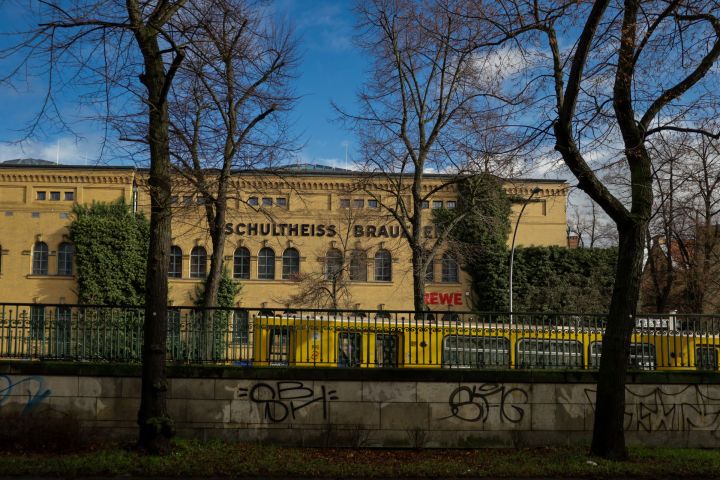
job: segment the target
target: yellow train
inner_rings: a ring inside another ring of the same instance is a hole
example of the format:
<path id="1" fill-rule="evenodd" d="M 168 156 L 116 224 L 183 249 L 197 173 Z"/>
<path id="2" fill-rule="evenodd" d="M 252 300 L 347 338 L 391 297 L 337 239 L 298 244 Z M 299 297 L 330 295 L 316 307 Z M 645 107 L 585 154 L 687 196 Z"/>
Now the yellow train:
<path id="1" fill-rule="evenodd" d="M 249 366 L 329 367 L 354 368 L 534 368 L 589 369 L 598 368 L 605 315 L 481 314 L 466 312 L 427 313 L 372 311 L 363 313 L 354 311 L 332 312 L 318 310 L 286 311 L 281 314 L 266 310 L 237 309 L 217 309 L 209 315 L 193 307 L 174 307 L 169 310 L 167 339 L 169 363 L 214 363 Z M 0 358 L 137 362 L 141 361 L 143 312 L 139 307 L 0 304 Z M 638 317 L 631 341 L 629 360 L 631 368 L 647 370 L 717 370 L 720 356 L 720 317 L 666 315 L 659 318 Z"/>
<path id="2" fill-rule="evenodd" d="M 281 366 L 304 367 L 324 366 L 370 368 L 551 368 L 590 369 L 598 367 L 602 344 L 602 329 L 598 326 L 578 325 L 577 321 L 499 323 L 471 317 L 440 320 L 429 319 L 409 320 L 409 316 L 397 318 L 343 315 L 259 315 L 247 320 L 247 333 L 244 345 L 228 346 L 229 357 L 240 358 L 257 366 Z M 666 321 L 640 321 L 631 340 L 629 361 L 631 368 L 647 370 L 717 370 L 720 350 L 720 336 L 716 333 L 684 330 Z"/>

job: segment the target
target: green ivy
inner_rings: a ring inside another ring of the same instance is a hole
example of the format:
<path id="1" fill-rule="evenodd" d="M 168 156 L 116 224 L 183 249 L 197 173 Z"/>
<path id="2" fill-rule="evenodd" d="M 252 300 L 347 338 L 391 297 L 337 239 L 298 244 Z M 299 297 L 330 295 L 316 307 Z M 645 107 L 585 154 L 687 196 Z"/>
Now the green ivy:
<path id="1" fill-rule="evenodd" d="M 90 205 L 76 205 L 73 210 L 73 220 L 69 228 L 71 240 L 75 248 L 75 256 L 78 285 L 79 303 L 107 305 L 142 305 L 144 301 L 146 268 L 149 234 L 149 223 L 143 214 L 135 214 L 123 200 L 110 203 L 94 203 Z"/>
<path id="2" fill-rule="evenodd" d="M 460 215 L 465 215 L 449 235 L 448 248 L 461 258 L 464 270 L 471 275 L 473 308 L 480 311 L 507 311 L 509 307 L 509 266 L 510 254 L 507 244 L 510 227 L 511 202 L 525 202 L 524 198 L 508 197 L 503 190 L 501 181 L 490 175 L 480 175 L 466 179 L 458 185 L 458 208 L 433 211 L 434 221 L 441 230 Z M 514 262 L 514 311 L 548 312 L 602 313 L 607 311 L 613 289 L 617 249 L 571 249 L 555 246 L 516 248 Z"/>
<path id="3" fill-rule="evenodd" d="M 217 310 L 211 313 L 211 317 L 203 317 L 203 312 L 199 312 L 194 320 L 199 323 L 195 327 L 201 334 L 197 336 L 198 344 L 194 348 L 198 355 L 202 353 L 206 337 L 201 325 L 203 318 L 211 318 L 212 324 L 211 329 L 213 346 L 211 355 L 217 359 L 224 358 L 225 350 L 227 343 L 227 338 L 230 326 L 231 310 Z M 227 268 L 223 267 L 218 288 L 217 299 L 217 306 L 220 308 L 233 308 L 235 305 L 235 300 L 243 285 L 234 281 L 231 277 Z M 199 307 L 203 305 L 204 290 L 207 280 L 197 288 L 194 298 L 194 304 Z M 199 358 L 208 358 L 206 356 Z"/>
<path id="4" fill-rule="evenodd" d="M 462 263 L 464 270 L 469 273 L 472 279 L 473 301 L 474 308 L 485 311 L 502 309 L 507 297 L 507 250 L 506 243 L 510 228 L 511 201 L 505 193 L 501 181 L 496 177 L 486 174 L 465 178 L 458 186 L 458 203 L 456 209 L 441 209 L 433 211 L 435 224 L 442 230 L 460 215 L 464 216 L 449 235 L 448 250 L 455 253 Z"/>

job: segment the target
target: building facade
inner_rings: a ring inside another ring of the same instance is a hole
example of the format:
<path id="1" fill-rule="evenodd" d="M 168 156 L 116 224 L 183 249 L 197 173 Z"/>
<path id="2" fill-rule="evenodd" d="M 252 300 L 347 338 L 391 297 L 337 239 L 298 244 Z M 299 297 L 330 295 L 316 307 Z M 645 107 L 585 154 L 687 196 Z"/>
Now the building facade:
<path id="1" fill-rule="evenodd" d="M 275 308 L 282 307 L 321 306 L 312 287 L 334 283 L 339 308 L 412 310 L 412 267 L 410 251 L 398 225 L 381 206 L 385 185 L 378 179 L 371 190 L 358 188 L 358 177 L 351 171 L 316 167 L 288 170 L 285 174 L 239 173 L 233 176 L 226 228 L 227 239 L 223 258 L 229 273 L 242 287 L 236 301 L 238 306 Z M 68 235 L 74 203 L 110 202 L 120 198 L 149 215 L 149 199 L 146 189 L 147 171 L 126 167 L 93 167 L 54 165 L 47 162 L 6 162 L 0 165 L 0 302 L 45 303 L 76 303 L 77 295 L 73 248 Z M 173 192 L 173 240 L 168 277 L 172 305 L 191 305 L 209 268 L 211 243 L 201 197 L 178 181 Z M 517 235 L 516 245 L 566 245 L 566 206 L 567 184 L 560 180 L 519 180 L 504 186 L 514 200 L 512 224 L 533 187 L 541 190 L 527 205 Z M 431 310 L 471 309 L 469 279 L 451 255 L 441 249 L 427 272 L 426 302 Z M 423 208 L 428 208 L 427 220 L 433 208 L 454 208 L 458 195 L 452 184 L 429 197 Z M 444 179 L 440 176 L 427 176 L 427 192 Z M 436 234 L 431 225 L 423 231 L 429 243 Z M 340 269 L 345 269 L 341 276 L 332 275 Z M 341 277 L 342 285 L 330 281 Z"/>

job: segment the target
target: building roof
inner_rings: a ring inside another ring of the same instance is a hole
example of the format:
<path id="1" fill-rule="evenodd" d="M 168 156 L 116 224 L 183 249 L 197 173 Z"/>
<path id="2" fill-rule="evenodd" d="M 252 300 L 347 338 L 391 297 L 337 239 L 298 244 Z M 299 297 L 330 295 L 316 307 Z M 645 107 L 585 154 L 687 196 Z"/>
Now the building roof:
<path id="1" fill-rule="evenodd" d="M 267 174 L 281 176 L 285 173 L 290 172 L 296 175 L 305 176 L 327 176 L 348 177 L 358 175 L 358 171 L 324 165 L 303 163 L 303 164 L 291 165 L 262 170 L 233 170 L 234 174 L 258 175 L 264 172 Z M 0 168 L 19 168 L 32 169 L 51 168 L 61 170 L 121 170 L 147 172 L 149 168 L 140 168 L 133 166 L 89 165 L 76 165 L 62 164 L 40 159 L 15 159 L 0 162 Z M 537 183 L 567 183 L 566 179 L 550 178 L 512 178 L 503 180 L 508 182 Z M 447 178 L 449 174 L 425 173 L 426 178 Z M 366 174 L 370 176 L 382 177 L 388 174 L 378 172 L 377 174 Z M 394 176 L 398 174 L 389 174 L 389 176 Z"/>
<path id="2" fill-rule="evenodd" d="M 26 158 L 21 159 L 14 159 L 8 160 L 1 162 L 2 165 L 9 166 L 57 166 L 57 163 L 42 159 Z"/>

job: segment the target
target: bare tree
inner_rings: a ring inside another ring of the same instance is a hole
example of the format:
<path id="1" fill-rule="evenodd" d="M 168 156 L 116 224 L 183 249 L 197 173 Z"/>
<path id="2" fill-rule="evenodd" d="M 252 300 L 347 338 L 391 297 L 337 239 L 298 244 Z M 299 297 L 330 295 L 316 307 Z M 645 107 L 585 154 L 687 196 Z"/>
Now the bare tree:
<path id="1" fill-rule="evenodd" d="M 499 132 L 503 117 L 502 106 L 508 103 L 502 96 L 501 78 L 485 73 L 491 57 L 478 57 L 475 53 L 486 41 L 483 29 L 455 14 L 467 2 L 410 2 L 395 0 L 375 0 L 357 3 L 361 30 L 358 42 L 374 60 L 370 79 L 358 96 L 359 112 L 351 113 L 338 109 L 343 117 L 360 136 L 364 180 L 363 187 L 400 226 L 412 254 L 414 307 L 417 312 L 424 310 L 425 273 L 428 265 L 461 217 L 457 218 L 436 236 L 426 234 L 429 222 L 423 209 L 430 198 L 455 184 L 473 167 L 492 168 L 496 162 L 484 147 L 502 150 L 504 143 L 494 132 Z M 431 187 L 427 173 L 445 174 L 433 177 Z"/>
<path id="2" fill-rule="evenodd" d="M 647 146 L 648 137 L 666 130 L 704 132 L 694 120 L 713 113 L 711 107 L 717 99 L 708 89 L 693 88 L 711 84 L 716 73 L 710 71 L 720 55 L 720 23 L 717 5 L 712 1 L 683 2 L 678 0 L 651 3 L 629 0 L 618 3 L 602 0 L 586 3 L 529 2 L 512 0 L 504 3 L 506 15 L 488 17 L 478 12 L 483 24 L 501 31 L 535 29 L 522 40 L 528 48 L 538 49 L 540 39 L 547 45 L 547 52 L 537 52 L 536 101 L 544 107 L 537 118 L 549 120 L 544 126 L 554 134 L 554 146 L 578 181 L 578 187 L 587 193 L 607 214 L 617 226 L 619 241 L 616 278 L 603 343 L 597 393 L 592 453 L 608 458 L 621 459 L 627 457 L 624 434 L 625 382 L 630 341 L 639 294 L 648 223 L 653 213 L 653 177 L 652 158 Z M 602 181 L 597 172 L 597 163 L 607 159 L 616 163 L 624 183 L 615 189 Z M 592 160 L 591 155 L 600 149 L 618 152 Z M 551 98 L 554 104 L 544 104 L 544 98 Z M 550 85 L 543 82 L 550 76 Z"/>
<path id="3" fill-rule="evenodd" d="M 296 292 L 285 299 L 278 301 L 292 305 L 300 305 L 316 308 L 347 309 L 352 307 L 353 299 L 352 291 L 354 282 L 366 282 L 368 267 L 368 248 L 358 242 L 355 227 L 369 218 L 377 218 L 378 216 L 369 215 L 366 210 L 353 208 L 345 208 L 340 210 L 338 220 L 337 231 L 330 248 L 315 252 L 320 268 L 303 271 L 293 277 L 298 286 Z M 386 215 L 381 215 L 380 219 L 385 221 L 389 220 Z"/>
<path id="4" fill-rule="evenodd" d="M 605 247 L 617 244 L 617 235 L 614 226 L 596 203 L 591 201 L 589 205 L 571 205 L 570 211 L 568 215 L 568 232 L 577 236 L 579 246 L 587 248 Z"/>
<path id="5" fill-rule="evenodd" d="M 227 205 L 235 193 L 231 187 L 232 170 L 250 171 L 272 166 L 283 149 L 289 148 L 290 140 L 282 114 L 290 109 L 295 99 L 288 87 L 297 62 L 295 42 L 290 31 L 276 25 L 265 15 L 261 5 L 243 0 L 208 0 L 185 10 L 189 20 L 195 26 L 192 41 L 186 48 L 186 60 L 180 69 L 172 92 L 174 101 L 171 110 L 172 151 L 176 170 L 200 195 L 212 243 L 210 268 L 203 295 L 203 308 L 215 308 L 219 283 L 223 267 Z"/>
<path id="6" fill-rule="evenodd" d="M 81 0 L 76 2 L 44 1 L 34 11 L 39 17 L 39 26 L 26 34 L 24 40 L 12 48 L 4 51 L 2 56 L 14 59 L 22 56 L 19 64 L 5 80 L 13 81 L 23 74 L 35 75 L 39 73 L 48 79 L 46 98 L 34 125 L 53 116 L 57 112 L 55 100 L 60 86 L 92 85 L 100 87 L 101 98 L 106 101 L 107 119 L 112 121 L 110 112 L 133 118 L 138 111 L 143 116 L 141 140 L 149 151 L 150 169 L 148 182 L 151 205 L 151 239 L 148 255 L 145 309 L 141 404 L 138 414 L 139 446 L 153 453 L 167 452 L 174 427 L 166 408 L 165 344 L 167 317 L 167 275 L 171 235 L 170 196 L 171 187 L 168 95 L 175 76 L 185 56 L 184 48 L 188 26 L 181 23 L 181 14 L 188 1 L 140 2 L 136 0 Z M 118 109 L 110 103 L 116 99 L 124 105 Z M 62 123 L 62 117 L 54 117 Z"/>
<path id="7" fill-rule="evenodd" d="M 650 225 L 652 242 L 648 239 L 650 252 L 646 273 L 650 287 L 645 296 L 647 301 L 653 301 L 655 310 L 661 312 L 671 309 L 697 313 L 703 313 L 716 306 L 718 285 L 717 278 L 720 240 L 717 225 L 717 217 L 720 212 L 720 158 L 716 139 L 684 133 L 671 132 L 653 139 L 652 149 L 657 165 L 655 172 L 656 208 L 657 212 Z"/>

